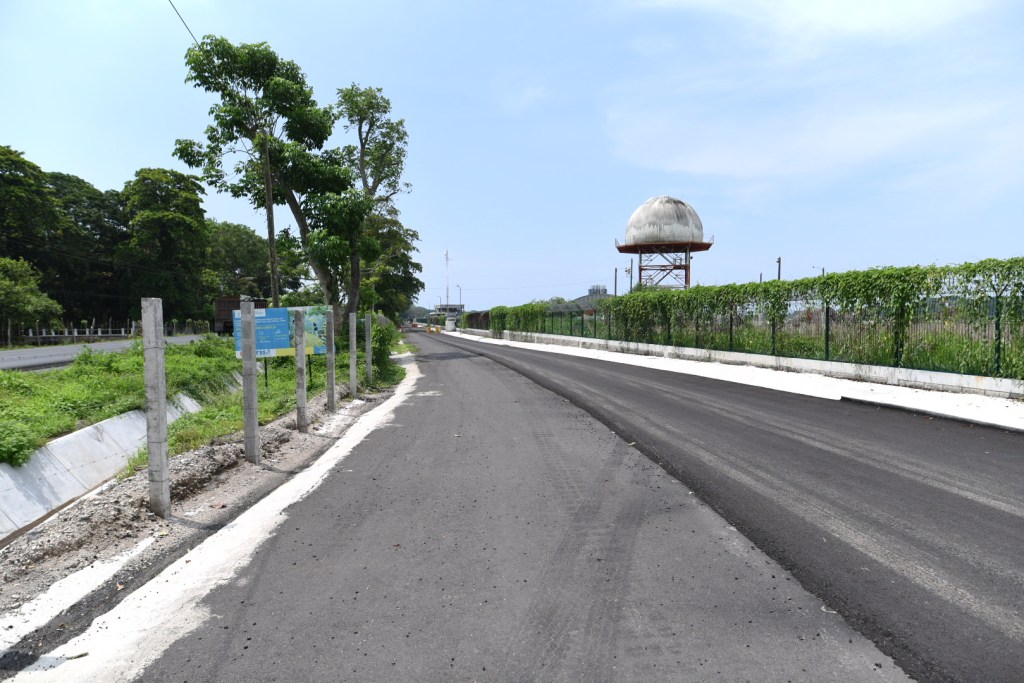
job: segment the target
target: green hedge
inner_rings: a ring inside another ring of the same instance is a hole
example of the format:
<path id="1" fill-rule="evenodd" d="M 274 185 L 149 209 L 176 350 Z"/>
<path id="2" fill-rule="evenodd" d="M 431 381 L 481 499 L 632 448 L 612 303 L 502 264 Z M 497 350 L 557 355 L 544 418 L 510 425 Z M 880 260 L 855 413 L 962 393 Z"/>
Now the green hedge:
<path id="1" fill-rule="evenodd" d="M 491 309 L 491 329 L 499 334 L 503 329 L 532 332 L 581 330 L 584 335 L 631 341 L 917 368 L 1024 379 L 1024 256 L 1003 260 L 992 259 L 952 266 L 892 267 L 830 274 L 797 280 L 715 286 L 696 286 L 686 290 L 640 288 L 625 296 L 603 300 L 594 316 L 553 311 L 542 303 Z"/>

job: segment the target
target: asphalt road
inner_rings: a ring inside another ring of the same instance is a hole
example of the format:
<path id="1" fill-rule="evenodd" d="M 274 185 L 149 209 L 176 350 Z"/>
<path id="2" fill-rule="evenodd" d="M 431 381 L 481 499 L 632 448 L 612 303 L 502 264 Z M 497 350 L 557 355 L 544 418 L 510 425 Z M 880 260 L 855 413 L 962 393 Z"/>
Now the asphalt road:
<path id="1" fill-rule="evenodd" d="M 696 491 L 706 502 L 893 658 L 911 675 L 921 680 L 1024 681 L 1024 434 L 848 402 L 824 400 L 695 377 L 554 354 L 442 338 L 453 354 L 464 350 L 491 358 L 555 391 L 580 406 Z"/>
<path id="2" fill-rule="evenodd" d="M 83 344 L 57 345 L 7 350 L 0 350 L 0 370 L 34 370 L 58 367 L 69 364 L 86 348 L 98 353 L 120 351 L 128 348 L 133 343 L 132 339 L 115 341 Z M 202 338 L 191 334 L 166 338 L 166 344 L 185 344 Z"/>
<path id="3" fill-rule="evenodd" d="M 167 626 L 158 626 L 163 599 L 145 598 L 137 611 L 149 626 L 146 651 L 163 638 L 178 639 L 137 674 L 144 681 L 324 680 L 483 681 L 741 680 L 848 681 L 896 681 L 906 677 L 892 662 L 680 483 L 618 435 L 576 406 L 499 363 L 427 335 L 413 339 L 422 348 L 416 360 L 422 376 L 388 423 L 372 432 L 320 479 L 320 486 L 281 513 L 258 513 L 259 524 L 280 526 L 253 541 L 252 559 L 225 569 L 209 568 L 220 584 L 194 608 L 181 608 Z M 245 544 L 233 536 L 251 523 L 246 513 L 176 575 L 157 576 L 154 597 L 179 589 L 205 568 L 195 566 Z M 68 647 L 91 653 L 52 670 L 62 680 L 100 654 L 85 641 Z M 108 615 L 104 624 L 121 629 L 127 612 Z M 631 371 L 615 380 L 618 386 L 632 383 Z M 564 358 L 569 376 L 581 372 Z M 544 372 L 554 372 L 558 362 L 551 358 Z M 532 364 L 541 359 L 516 353 Z"/>

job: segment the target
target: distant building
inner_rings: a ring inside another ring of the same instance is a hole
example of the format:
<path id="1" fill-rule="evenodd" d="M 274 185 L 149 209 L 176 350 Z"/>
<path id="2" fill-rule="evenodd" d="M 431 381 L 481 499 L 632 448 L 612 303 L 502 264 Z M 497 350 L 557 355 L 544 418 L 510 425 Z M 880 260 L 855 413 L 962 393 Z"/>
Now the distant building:
<path id="1" fill-rule="evenodd" d="M 587 295 L 574 299 L 574 303 L 584 310 L 591 310 L 597 307 L 597 302 L 603 299 L 611 298 L 607 291 L 607 287 L 603 285 L 595 285 L 590 287 Z"/>
<path id="2" fill-rule="evenodd" d="M 434 316 L 440 318 L 458 320 L 464 311 L 464 304 L 438 304 L 432 314 Z"/>

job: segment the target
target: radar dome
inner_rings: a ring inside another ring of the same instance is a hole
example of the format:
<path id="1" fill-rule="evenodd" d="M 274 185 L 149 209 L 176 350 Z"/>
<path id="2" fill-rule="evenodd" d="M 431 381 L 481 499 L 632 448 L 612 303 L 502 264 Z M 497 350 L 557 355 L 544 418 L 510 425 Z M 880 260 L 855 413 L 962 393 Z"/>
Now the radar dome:
<path id="1" fill-rule="evenodd" d="M 667 196 L 658 196 L 648 200 L 635 210 L 629 220 L 626 233 L 626 245 L 669 243 L 704 243 L 702 223 L 695 210 L 683 201 Z"/>

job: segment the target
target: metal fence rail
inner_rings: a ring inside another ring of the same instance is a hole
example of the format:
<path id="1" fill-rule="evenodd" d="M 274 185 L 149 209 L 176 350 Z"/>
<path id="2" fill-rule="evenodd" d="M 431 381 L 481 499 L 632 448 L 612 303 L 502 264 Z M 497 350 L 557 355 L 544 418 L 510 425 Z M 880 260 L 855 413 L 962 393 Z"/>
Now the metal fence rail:
<path id="1" fill-rule="evenodd" d="M 990 305 L 979 315 L 976 302 L 966 302 L 955 297 L 935 298 L 909 312 L 909 320 L 899 321 L 878 311 L 844 311 L 817 301 L 791 300 L 781 322 L 774 320 L 759 306 L 739 306 L 727 314 L 709 314 L 691 317 L 667 313 L 653 324 L 630 324 L 630 320 L 616 319 L 608 307 L 591 310 L 574 309 L 563 305 L 548 308 L 539 315 L 521 316 L 508 328 L 520 331 L 770 355 L 1024 379 L 1024 321 Z M 487 329 L 492 321 L 487 315 L 466 318 L 470 328 Z"/>

